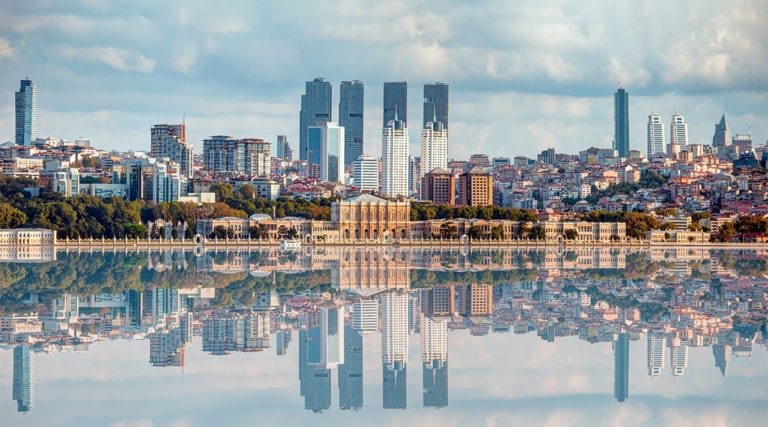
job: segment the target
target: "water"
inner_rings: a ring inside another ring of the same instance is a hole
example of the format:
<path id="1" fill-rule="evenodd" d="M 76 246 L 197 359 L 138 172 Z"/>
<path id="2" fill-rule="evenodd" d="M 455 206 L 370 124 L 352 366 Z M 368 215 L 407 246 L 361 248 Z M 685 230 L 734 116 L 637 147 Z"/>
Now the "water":
<path id="1" fill-rule="evenodd" d="M 307 248 L 298 251 L 134 252 L 44 254 L 45 262 L 0 262 L 0 308 L 4 317 L 0 351 L 0 425 L 187 426 L 251 424 L 272 425 L 544 425 L 742 425 L 759 423 L 768 413 L 768 358 L 764 337 L 768 287 L 768 251 L 655 250 L 649 253 L 623 249 L 470 250 Z"/>

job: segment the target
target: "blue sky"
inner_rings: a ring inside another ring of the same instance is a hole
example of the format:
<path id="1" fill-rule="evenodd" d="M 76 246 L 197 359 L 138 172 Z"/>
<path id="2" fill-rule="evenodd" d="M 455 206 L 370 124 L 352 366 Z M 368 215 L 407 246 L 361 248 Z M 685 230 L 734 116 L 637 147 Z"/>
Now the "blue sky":
<path id="1" fill-rule="evenodd" d="M 99 148 L 140 150 L 149 148 L 149 128 L 155 123 L 178 122 L 186 115 L 189 139 L 199 151 L 206 136 L 219 134 L 275 140 L 276 134 L 286 134 L 295 149 L 298 144 L 299 100 L 306 80 L 322 76 L 333 83 L 336 118 L 339 81 L 359 79 L 366 83 L 365 152 L 380 154 L 382 82 L 408 80 L 412 154 L 417 154 L 423 84 L 434 80 L 451 84 L 451 157 L 462 159 L 477 151 L 504 156 L 533 155 L 549 147 L 569 153 L 593 146 L 609 147 L 613 136 L 613 93 L 620 79 L 630 94 L 631 148 L 645 150 L 645 123 L 652 108 L 668 122 L 676 108 L 687 117 L 691 143 L 710 143 L 716 121 L 726 112 L 732 132 L 752 132 L 757 145 L 768 140 L 768 1 L 541 2 L 315 1 L 250 2 L 168 1 L 0 1 L 0 101 L 0 142 L 14 139 L 13 93 L 26 75 L 39 84 L 39 135 L 71 139 L 86 136 Z"/>

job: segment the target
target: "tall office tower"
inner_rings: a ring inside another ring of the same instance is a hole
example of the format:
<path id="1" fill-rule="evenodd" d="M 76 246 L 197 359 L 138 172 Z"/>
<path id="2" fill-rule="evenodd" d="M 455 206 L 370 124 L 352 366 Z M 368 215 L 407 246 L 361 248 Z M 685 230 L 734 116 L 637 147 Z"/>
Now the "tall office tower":
<path id="1" fill-rule="evenodd" d="M 30 345 L 19 345 L 14 348 L 13 357 L 13 377 L 12 398 L 17 401 L 17 412 L 28 412 L 35 407 L 35 355 L 30 349 Z"/>
<path id="2" fill-rule="evenodd" d="M 449 170 L 441 168 L 436 168 L 425 174 L 422 180 L 421 196 L 421 200 L 431 200 L 434 204 L 455 205 L 455 180 L 453 175 Z"/>
<path id="3" fill-rule="evenodd" d="M 687 342 L 683 341 L 678 337 L 674 337 L 669 341 L 670 349 L 670 366 L 673 376 L 680 376 L 684 375 L 688 364 L 688 347 Z"/>
<path id="4" fill-rule="evenodd" d="M 731 145 L 732 140 L 731 139 L 730 132 L 726 120 L 725 115 L 723 114 L 719 123 L 715 125 L 715 132 L 714 132 L 712 145 L 715 147 L 727 146 Z"/>
<path id="5" fill-rule="evenodd" d="M 647 157 L 650 158 L 659 154 L 664 154 L 665 148 L 666 147 L 664 135 L 664 125 L 660 116 L 653 112 L 648 116 L 647 131 Z"/>
<path id="6" fill-rule="evenodd" d="M 613 145 L 613 149 L 618 152 L 619 157 L 628 157 L 630 144 L 629 131 L 629 111 L 628 94 L 621 84 L 614 96 L 614 119 L 615 131 Z"/>
<path id="7" fill-rule="evenodd" d="M 235 176 L 268 176 L 270 171 L 270 151 L 271 143 L 258 138 L 235 139 L 230 136 L 216 135 L 203 140 L 203 167 L 213 174 Z"/>
<path id="8" fill-rule="evenodd" d="M 315 321 L 310 320 L 306 330 L 302 329 L 299 333 L 299 366 L 300 394 L 304 399 L 305 408 L 314 412 L 321 412 L 326 409 L 329 409 L 331 404 L 331 370 L 315 364 L 310 364 L 309 361 L 312 352 L 320 350 L 311 348 L 312 341 L 316 338 L 319 340 L 319 337 L 311 337 L 315 333 L 319 334 L 319 315 Z"/>
<path id="9" fill-rule="evenodd" d="M 31 146 L 33 141 L 37 138 L 37 84 L 28 79 L 20 80 L 20 90 L 15 93 L 15 144 L 21 146 Z"/>
<path id="10" fill-rule="evenodd" d="M 614 341 L 614 360 L 615 364 L 614 395 L 618 402 L 624 402 L 628 398 L 629 390 L 629 337 L 627 333 L 619 333 L 616 341 Z"/>
<path id="11" fill-rule="evenodd" d="M 479 168 L 475 167 L 469 171 L 459 175 L 459 180 L 458 184 L 459 190 L 459 199 L 458 204 L 466 206 L 489 206 L 493 204 L 493 191 L 492 178 L 490 174 Z"/>
<path id="12" fill-rule="evenodd" d="M 310 176 L 318 178 L 324 181 L 335 182 L 340 182 L 344 180 L 344 166 L 343 161 L 345 154 L 345 128 L 339 126 L 334 122 L 325 122 L 317 126 L 310 126 L 307 131 L 308 141 L 308 157 Z"/>
<path id="13" fill-rule="evenodd" d="M 345 129 L 344 142 L 344 150 L 345 156 L 343 160 L 345 166 L 350 165 L 363 154 L 364 114 L 364 86 L 362 81 L 356 80 L 352 81 L 343 81 L 340 86 L 339 117 L 339 125 Z"/>
<path id="14" fill-rule="evenodd" d="M 678 144 L 679 146 L 683 147 L 688 145 L 688 127 L 684 116 L 676 112 L 672 117 L 670 125 L 670 143 L 674 144 Z"/>
<path id="15" fill-rule="evenodd" d="M 344 363 L 338 366 L 339 407 L 343 410 L 350 409 L 357 410 L 363 408 L 363 341 L 362 332 L 345 325 L 344 342 Z"/>
<path id="16" fill-rule="evenodd" d="M 664 366 L 664 349 L 666 342 L 666 335 L 661 332 L 649 332 L 647 336 L 647 363 L 649 376 L 657 376 L 661 374 L 661 371 Z"/>
<path id="17" fill-rule="evenodd" d="M 423 374 L 423 407 L 447 407 L 448 395 L 448 376 L 447 319 L 434 319 L 421 314 L 420 319 L 421 326 L 420 333 L 421 355 Z"/>
<path id="18" fill-rule="evenodd" d="M 192 145 L 187 143 L 186 138 L 186 128 L 185 124 L 172 125 L 164 124 L 158 124 L 151 127 L 151 156 L 159 160 L 167 158 L 180 165 L 180 173 L 190 179 L 193 175 L 193 149 Z"/>
<path id="19" fill-rule="evenodd" d="M 383 405 L 384 409 L 393 408 L 407 408 L 407 385 L 408 335 L 408 296 L 404 294 L 391 293 L 379 299 L 382 330 L 382 360 L 383 382 Z"/>
<path id="20" fill-rule="evenodd" d="M 382 173 L 381 192 L 389 197 L 408 196 L 408 153 L 409 141 L 408 130 L 403 121 L 399 120 L 391 120 L 383 130 L 382 135 Z"/>
<path id="21" fill-rule="evenodd" d="M 413 156 L 409 156 L 408 161 L 408 187 L 409 195 L 417 194 L 420 192 L 421 182 L 421 161 L 420 157 Z"/>
<path id="22" fill-rule="evenodd" d="M 436 168 L 447 169 L 447 160 L 448 134 L 443 123 L 434 121 L 429 121 L 421 131 L 420 149 L 421 159 L 421 178 L 427 173 L 432 171 Z"/>
<path id="23" fill-rule="evenodd" d="M 378 160 L 370 156 L 362 155 L 353 162 L 353 185 L 362 191 L 378 191 L 379 187 L 379 181 Z"/>
<path id="24" fill-rule="evenodd" d="M 308 139 L 307 131 L 310 126 L 317 126 L 323 123 L 332 121 L 332 88 L 330 82 L 326 82 L 323 78 L 316 78 L 312 81 L 306 82 L 305 93 L 301 97 L 299 149 L 300 151 L 299 156 L 300 160 L 308 160 Z"/>
<path id="25" fill-rule="evenodd" d="M 445 131 L 449 132 L 449 84 L 437 82 L 435 83 L 428 83 L 424 85 L 423 123 L 422 128 L 426 128 L 428 123 L 436 121 L 443 124 Z"/>
<path id="26" fill-rule="evenodd" d="M 390 121 L 396 120 L 398 118 L 404 122 L 406 127 L 408 122 L 407 113 L 407 82 L 385 82 L 383 86 L 383 122 L 382 127 L 386 127 Z"/>
<path id="27" fill-rule="evenodd" d="M 287 155 L 290 151 L 288 140 L 286 135 L 277 135 L 276 152 L 275 157 L 284 160 L 290 160 Z"/>

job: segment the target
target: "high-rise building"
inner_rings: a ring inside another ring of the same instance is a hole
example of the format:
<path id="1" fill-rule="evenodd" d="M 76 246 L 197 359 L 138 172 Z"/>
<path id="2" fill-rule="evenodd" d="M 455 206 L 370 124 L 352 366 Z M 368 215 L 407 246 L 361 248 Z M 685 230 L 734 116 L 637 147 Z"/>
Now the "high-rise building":
<path id="1" fill-rule="evenodd" d="M 629 390 L 629 337 L 627 333 L 619 333 L 617 338 L 614 342 L 614 366 L 615 370 L 614 381 L 614 396 L 618 402 L 624 402 L 628 398 Z"/>
<path id="2" fill-rule="evenodd" d="M 435 83 L 428 83 L 424 85 L 423 123 L 422 128 L 426 128 L 427 123 L 436 121 L 442 124 L 447 133 L 449 130 L 449 84 L 437 82 Z"/>
<path id="3" fill-rule="evenodd" d="M 307 159 L 310 165 L 310 176 L 318 178 L 324 181 L 335 182 L 339 182 L 344 180 L 344 166 L 343 161 L 345 154 L 345 128 L 339 126 L 334 122 L 325 122 L 317 126 L 310 126 L 307 131 L 308 139 L 308 151 L 309 155 Z"/>
<path id="4" fill-rule="evenodd" d="M 21 146 L 31 146 L 33 141 L 37 138 L 37 84 L 28 79 L 20 80 L 20 90 L 15 93 L 15 144 Z"/>
<path id="5" fill-rule="evenodd" d="M 339 118 L 339 125 L 345 129 L 344 140 L 344 152 L 345 156 L 343 160 L 345 166 L 350 165 L 363 154 L 364 102 L 364 86 L 362 81 L 356 80 L 352 81 L 343 81 L 340 85 Z"/>
<path id="6" fill-rule="evenodd" d="M 259 138 L 252 138 L 236 139 L 230 136 L 222 135 L 216 135 L 203 140 L 203 167 L 211 173 L 218 175 L 260 177 L 269 175 L 270 169 L 270 151 L 271 143 Z"/>
<path id="7" fill-rule="evenodd" d="M 732 140 L 731 139 L 730 133 L 725 116 L 724 114 L 723 114 L 719 123 L 715 125 L 715 132 L 714 132 L 712 145 L 715 147 L 720 147 L 727 146 L 731 145 Z"/>
<path id="8" fill-rule="evenodd" d="M 187 143 L 186 138 L 186 124 L 171 125 L 167 124 L 158 124 L 151 127 L 151 156 L 157 160 L 161 160 L 166 158 L 180 165 L 180 173 L 190 179 L 193 175 L 193 149 L 192 145 Z"/>
<path id="9" fill-rule="evenodd" d="M 383 122 L 382 127 L 386 127 L 389 122 L 398 119 L 404 122 L 406 127 L 408 122 L 407 113 L 407 82 L 385 82 L 383 86 Z"/>
<path id="10" fill-rule="evenodd" d="M 28 412 L 35 407 L 35 384 L 36 386 L 35 375 L 36 371 L 35 366 L 35 355 L 31 350 L 30 345 L 19 345 L 14 348 L 13 355 L 13 377 L 12 398 L 17 401 L 17 412 Z"/>
<path id="11" fill-rule="evenodd" d="M 408 161 L 408 187 L 409 195 L 417 195 L 420 193 L 421 183 L 421 158 L 416 156 L 409 156 Z"/>
<path id="12" fill-rule="evenodd" d="M 628 94 L 621 85 L 614 95 L 614 119 L 615 131 L 613 145 L 613 149 L 618 152 L 619 157 L 628 157 L 630 144 L 629 129 L 629 109 Z"/>
<path id="13" fill-rule="evenodd" d="M 353 162 L 353 185 L 362 191 L 379 191 L 379 181 L 378 160 L 370 156 L 365 155 L 361 155 L 358 159 Z"/>
<path id="14" fill-rule="evenodd" d="M 475 167 L 469 171 L 459 175 L 459 180 L 458 184 L 459 190 L 459 199 L 458 204 L 466 206 L 489 206 L 493 204 L 493 191 L 492 178 L 490 174 L 479 168 Z"/>
<path id="15" fill-rule="evenodd" d="M 344 342 L 344 363 L 338 366 L 339 407 L 343 410 L 350 409 L 357 410 L 363 408 L 363 341 L 362 332 L 345 325 Z"/>
<path id="16" fill-rule="evenodd" d="M 659 376 L 664 366 L 664 349 L 666 342 L 666 335 L 661 332 L 649 332 L 647 336 L 647 364 L 649 376 Z"/>
<path id="17" fill-rule="evenodd" d="M 383 130 L 382 135 L 382 173 L 381 192 L 389 197 L 405 196 L 409 196 L 408 185 L 409 181 L 408 174 L 408 153 L 409 141 L 408 130 L 403 121 L 399 120 L 391 120 Z"/>
<path id="18" fill-rule="evenodd" d="M 289 143 L 286 135 L 277 135 L 276 152 L 275 157 L 280 159 L 289 161 L 292 160 L 291 155 L 291 151 Z"/>
<path id="19" fill-rule="evenodd" d="M 308 136 L 307 131 L 310 126 L 317 126 L 323 123 L 332 121 L 332 88 L 330 82 L 326 82 L 323 78 L 316 78 L 312 81 L 306 82 L 305 89 L 305 93 L 301 97 L 301 102 L 299 136 L 299 160 L 308 160 Z"/>
<path id="20" fill-rule="evenodd" d="M 666 147 L 664 135 L 664 125 L 662 121 L 661 116 L 652 111 L 648 117 L 647 130 L 647 155 L 649 158 L 659 154 L 664 154 L 665 148 Z"/>
<path id="21" fill-rule="evenodd" d="M 442 122 L 429 121 L 421 131 L 420 149 L 421 159 L 421 174 L 419 178 L 422 178 L 427 173 L 437 168 L 443 169 L 447 168 L 448 156 L 448 137 L 447 130 Z"/>
<path id="22" fill-rule="evenodd" d="M 425 174 L 422 183 L 421 200 L 429 200 L 436 204 L 455 205 L 455 180 L 453 175 L 448 169 L 436 168 Z"/>
<path id="23" fill-rule="evenodd" d="M 672 117 L 670 125 L 670 143 L 677 144 L 682 147 L 688 146 L 688 127 L 684 116 L 676 112 Z"/>

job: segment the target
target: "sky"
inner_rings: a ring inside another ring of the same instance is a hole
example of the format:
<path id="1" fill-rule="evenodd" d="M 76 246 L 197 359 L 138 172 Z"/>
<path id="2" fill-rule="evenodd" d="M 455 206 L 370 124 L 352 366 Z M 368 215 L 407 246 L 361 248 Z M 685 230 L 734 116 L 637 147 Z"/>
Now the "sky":
<path id="1" fill-rule="evenodd" d="M 610 147 L 613 136 L 613 95 L 620 80 L 630 95 L 630 148 L 646 151 L 646 118 L 653 109 L 668 123 L 675 110 L 687 117 L 690 143 L 710 144 L 715 124 L 725 113 L 732 133 L 752 133 L 755 145 L 763 145 L 768 138 L 768 0 L 603 2 L 595 1 L 372 1 L 367 0 L 254 2 L 168 1 L 72 1 L 0 0 L 0 142 L 14 140 L 14 92 L 19 89 L 19 80 L 28 77 L 38 84 L 38 137 L 86 138 L 101 149 L 149 150 L 151 125 L 187 121 L 187 139 L 201 152 L 203 137 L 221 134 L 265 139 L 274 143 L 278 134 L 285 134 L 297 153 L 300 100 L 305 82 L 319 76 L 333 83 L 334 118 L 338 118 L 338 89 L 340 81 L 359 79 L 365 83 L 365 153 L 377 156 L 381 153 L 382 83 L 406 80 L 409 86 L 409 125 L 412 153 L 417 155 L 423 83 L 438 81 L 450 84 L 450 158 L 466 159 L 475 152 L 497 156 L 532 156 L 550 147 L 559 152 L 576 153 L 591 146 Z"/>

